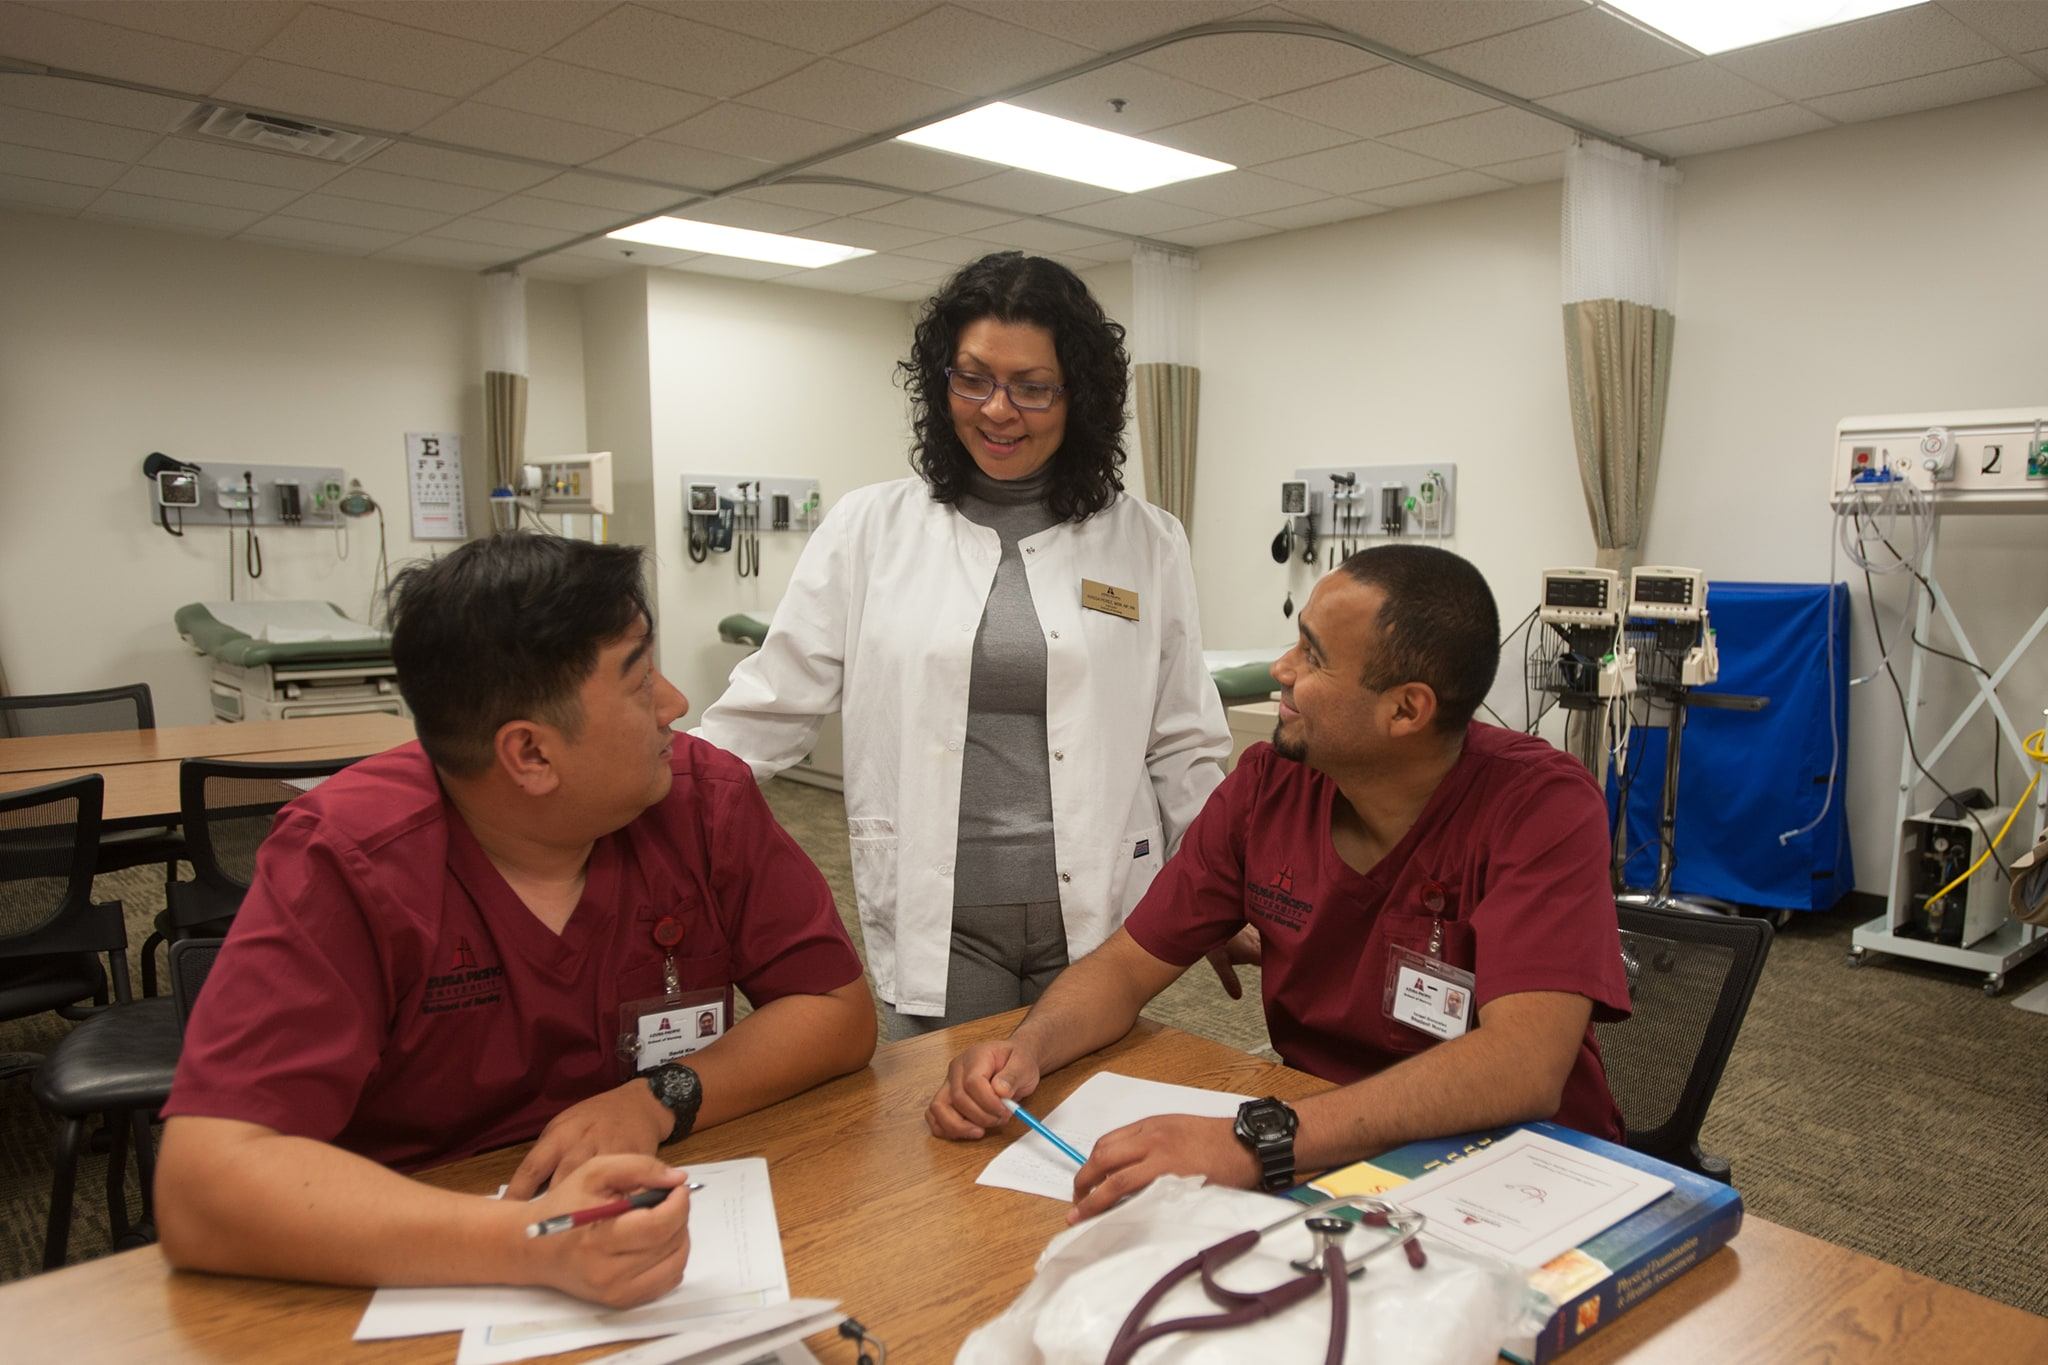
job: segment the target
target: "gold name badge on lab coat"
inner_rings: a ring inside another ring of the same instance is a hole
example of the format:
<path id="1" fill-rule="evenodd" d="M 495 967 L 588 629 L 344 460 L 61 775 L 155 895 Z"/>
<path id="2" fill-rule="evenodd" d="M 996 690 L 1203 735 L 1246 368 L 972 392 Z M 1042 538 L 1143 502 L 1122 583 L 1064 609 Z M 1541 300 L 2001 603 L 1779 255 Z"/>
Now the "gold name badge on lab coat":
<path id="1" fill-rule="evenodd" d="M 1133 621 L 1139 620 L 1139 593 L 1128 589 L 1122 589 L 1084 578 L 1081 583 L 1082 593 L 1082 605 L 1086 608 Z"/>

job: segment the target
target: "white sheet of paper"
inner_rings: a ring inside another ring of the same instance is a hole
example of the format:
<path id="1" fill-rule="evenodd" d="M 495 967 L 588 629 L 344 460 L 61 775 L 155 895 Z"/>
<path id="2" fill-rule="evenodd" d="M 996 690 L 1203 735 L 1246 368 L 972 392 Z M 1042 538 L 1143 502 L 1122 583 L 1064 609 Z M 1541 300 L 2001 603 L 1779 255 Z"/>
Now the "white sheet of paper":
<path id="1" fill-rule="evenodd" d="M 804 1337 L 836 1327 L 845 1317 L 834 1300 L 799 1299 L 780 1306 L 700 1319 L 680 1333 L 647 1342 L 598 1358 L 607 1365 L 788 1365 L 815 1364 L 816 1358 L 801 1342 Z"/>
<path id="2" fill-rule="evenodd" d="M 1671 1189 L 1671 1182 L 1533 1132 L 1519 1131 L 1485 1149 L 1457 1160 L 1383 1196 L 1428 1217 L 1426 1234 L 1533 1270 L 1656 1200 Z"/>
<path id="3" fill-rule="evenodd" d="M 1087 1080 L 1049 1114 L 1034 1113 L 1046 1126 L 1085 1155 L 1104 1134 L 1141 1119 L 1166 1114 L 1189 1114 L 1205 1117 L 1234 1118 L 1246 1096 L 1151 1081 L 1102 1071 Z M 1042 1137 L 1028 1129 L 983 1169 L 975 1183 L 1067 1201 L 1071 1199 L 1076 1165 Z"/>

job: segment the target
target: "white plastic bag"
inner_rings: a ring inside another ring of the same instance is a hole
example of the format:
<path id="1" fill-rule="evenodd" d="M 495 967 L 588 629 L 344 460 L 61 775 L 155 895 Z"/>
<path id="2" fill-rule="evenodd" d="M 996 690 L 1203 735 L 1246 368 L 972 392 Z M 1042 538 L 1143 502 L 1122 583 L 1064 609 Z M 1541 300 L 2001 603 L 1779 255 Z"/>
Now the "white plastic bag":
<path id="1" fill-rule="evenodd" d="M 1132 1305 L 1170 1271 L 1196 1253 L 1246 1229 L 1267 1227 L 1300 1206 L 1241 1190 L 1206 1187 L 1198 1178 L 1164 1177 L 1121 1206 L 1054 1237 L 1040 1258 L 1034 1280 L 1003 1313 L 971 1334 L 956 1357 L 956 1365 L 1100 1365 Z M 1367 1273 L 1350 1283 L 1350 1318 L 1344 1359 L 1347 1365 L 1394 1360 L 1413 1365 L 1489 1365 L 1513 1330 L 1526 1284 L 1510 1268 L 1431 1243 L 1427 1268 L 1414 1271 L 1398 1250 L 1372 1257 Z M 1327 1346 L 1330 1316 L 1327 1295 L 1320 1292 L 1274 1316 L 1243 1328 L 1175 1334 L 1149 1344 L 1134 1357 L 1138 1365 L 1238 1365 L 1244 1362 L 1321 1362 Z M 1219 1283 L 1239 1292 L 1260 1292 L 1300 1275 L 1288 1262 L 1310 1254 L 1315 1239 L 1299 1222 L 1271 1234 L 1216 1275 Z M 1205 1294 L 1198 1276 L 1188 1276 L 1149 1313 L 1147 1323 L 1224 1311 Z M 1348 1258 L 1358 1260 L 1383 1234 L 1360 1227 L 1343 1244 Z"/>

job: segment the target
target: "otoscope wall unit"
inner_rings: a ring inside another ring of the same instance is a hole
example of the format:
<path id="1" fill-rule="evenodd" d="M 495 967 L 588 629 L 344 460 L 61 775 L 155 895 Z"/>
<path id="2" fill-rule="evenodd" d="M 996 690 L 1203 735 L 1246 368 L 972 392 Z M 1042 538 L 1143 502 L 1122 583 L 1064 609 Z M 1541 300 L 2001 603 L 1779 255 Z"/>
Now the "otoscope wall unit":
<path id="1" fill-rule="evenodd" d="M 1306 494 L 1307 512 L 1297 516 L 1296 534 L 1303 537 L 1311 533 L 1327 550 L 1332 564 L 1370 540 L 1448 538 L 1454 531 L 1456 463 L 1432 463 L 1328 466 L 1296 469 L 1291 481 L 1283 482 L 1283 507 L 1295 506 L 1285 495 L 1298 483 Z"/>
<path id="2" fill-rule="evenodd" d="M 732 508 L 753 507 L 758 515 L 758 531 L 811 531 L 823 514 L 819 480 L 812 478 L 766 475 L 710 474 L 690 473 L 683 475 L 683 504 L 686 515 L 693 518 L 717 518 L 722 500 Z"/>
<path id="3" fill-rule="evenodd" d="M 233 526 L 243 528 L 254 527 L 333 527 L 342 521 L 338 505 L 348 484 L 346 472 L 338 467 L 252 464 L 215 459 L 206 462 L 191 475 L 196 482 L 196 501 L 161 502 L 158 481 L 152 479 L 142 491 L 147 519 L 154 523 L 167 516 L 174 527 Z"/>

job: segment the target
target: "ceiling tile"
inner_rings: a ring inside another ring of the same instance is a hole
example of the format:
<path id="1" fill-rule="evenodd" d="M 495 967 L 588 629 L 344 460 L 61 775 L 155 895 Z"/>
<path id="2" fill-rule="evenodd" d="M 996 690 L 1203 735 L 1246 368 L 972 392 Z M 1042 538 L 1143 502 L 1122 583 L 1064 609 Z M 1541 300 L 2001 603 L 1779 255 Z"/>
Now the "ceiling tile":
<path id="1" fill-rule="evenodd" d="M 529 196 L 512 196 L 478 210 L 476 217 L 578 233 L 616 228 L 628 215 L 609 208 L 584 206 Z"/>
<path id="2" fill-rule="evenodd" d="M 799 161 L 854 141 L 858 135 L 844 128 L 730 102 L 723 102 L 653 134 L 659 139 L 733 155 L 747 156 L 783 164 Z"/>
<path id="3" fill-rule="evenodd" d="M 351 168 L 327 183 L 323 192 L 375 202 L 452 213 L 470 212 L 501 198 L 501 191 L 392 174 L 367 167 Z"/>
<path id="4" fill-rule="evenodd" d="M 775 169 L 774 164 L 646 138 L 588 163 L 588 169 L 632 175 L 697 190 L 712 191 L 753 179 Z"/>
<path id="5" fill-rule="evenodd" d="M 263 217 L 260 213 L 247 210 L 126 193 L 108 192 L 100 195 L 84 213 L 86 217 L 173 227 L 224 236 L 240 230 Z"/>
<path id="6" fill-rule="evenodd" d="M 898 251 L 933 238 L 932 231 L 874 222 L 857 218 L 841 217 L 811 226 L 803 235 L 820 240 L 877 251 Z"/>
<path id="7" fill-rule="evenodd" d="M 591 282 L 634 268 L 631 262 L 612 263 L 555 254 L 538 258 L 521 267 L 521 272 L 529 279 L 575 284 Z"/>
<path id="8" fill-rule="evenodd" d="M 1162 47 L 1132 59 L 1136 65 L 1247 99 L 1262 99 L 1353 75 L 1382 65 L 1382 60 L 1354 47 L 1325 38 L 1264 33 L 1203 36 Z M 1242 17 L 1299 21 L 1294 15 L 1262 10 Z"/>
<path id="9" fill-rule="evenodd" d="M 918 282 L 904 280 L 900 274 L 875 265 L 874 258 L 862 258 L 812 270 L 803 270 L 783 276 L 777 282 L 784 285 L 833 292 L 856 294 L 872 288 L 885 287 L 891 284 Z M 920 261 L 919 266 L 930 265 Z"/>
<path id="10" fill-rule="evenodd" d="M 1254 221 L 1282 230 L 1295 230 L 1340 221 L 1347 221 L 1385 211 L 1377 206 L 1352 198 L 1338 197 L 1295 207 L 1254 215 Z"/>
<path id="11" fill-rule="evenodd" d="M 211 90 L 233 70 L 242 57 L 225 50 L 102 23 L 61 12 L 0 0 L 0 27 L 6 55 L 24 60 L 173 90 L 201 92 Z"/>
<path id="12" fill-rule="evenodd" d="M 1268 101 L 1276 107 L 1310 120 L 1365 136 L 1375 136 L 1496 108 L 1497 102 L 1456 85 L 1393 63 L 1354 76 L 1284 95 Z"/>
<path id="13" fill-rule="evenodd" d="M 75 80 L 11 74 L 0 81 L 0 104 L 161 133 L 176 127 L 195 109 L 196 103 Z"/>
<path id="14" fill-rule="evenodd" d="M 1076 249 L 1075 255 L 1096 264 L 1106 264 L 1131 259 L 1137 244 L 1128 238 L 1118 238 L 1105 243 L 1099 247 L 1085 247 Z"/>
<path id="15" fill-rule="evenodd" d="M 964 265 L 1005 249 L 1004 243 L 987 238 L 951 236 L 898 248 L 894 254 L 954 266 Z"/>
<path id="16" fill-rule="evenodd" d="M 321 193 L 307 195 L 291 203 L 280 212 L 281 217 L 314 220 L 327 223 L 342 224 L 410 235 L 431 229 L 447 221 L 453 215 L 440 211 L 386 204 Z"/>
<path id="17" fill-rule="evenodd" d="M 448 97 L 254 57 L 244 61 L 231 78 L 213 90 L 214 99 L 222 103 L 285 114 L 313 122 L 329 121 L 389 132 L 411 132 L 454 104 Z"/>
<path id="18" fill-rule="evenodd" d="M 260 52 L 265 57 L 315 69 L 455 97 L 466 96 L 510 71 L 523 60 L 521 54 L 467 39 L 404 26 L 359 14 L 311 5 L 302 10 Z"/>
<path id="19" fill-rule="evenodd" d="M 1007 221 L 1016 216 L 1011 212 L 980 209 L 922 199 L 908 199 L 865 212 L 857 216 L 868 220 L 952 234 L 972 232 L 976 229 Z"/>
<path id="20" fill-rule="evenodd" d="M 133 161 L 158 140 L 160 134 L 18 108 L 0 107 L 0 141 L 64 152 L 127 161 Z"/>
<path id="21" fill-rule="evenodd" d="M 1032 252 L 1068 252 L 1084 246 L 1099 245 L 1112 239 L 1095 230 L 1037 218 L 1023 218 L 980 231 L 990 236 L 999 236 L 1007 243 Z"/>
<path id="22" fill-rule="evenodd" d="M 750 280 L 769 280 L 793 273 L 791 267 L 777 263 L 763 262 L 707 254 L 698 256 L 666 268 L 684 272 Z"/>
<path id="23" fill-rule="evenodd" d="M 0 174 L 0 202 L 18 206 L 25 205 L 43 209 L 75 211 L 83 207 L 97 196 L 97 189 L 88 186 L 67 184 L 12 175 Z"/>
<path id="24" fill-rule="evenodd" d="M 746 4 L 725 0 L 643 0 L 654 9 L 813 53 L 831 53 L 865 40 L 917 17 L 934 7 L 933 0 L 839 0 L 823 5 L 814 0 L 747 0 Z"/>
<path id="25" fill-rule="evenodd" d="M 264 212 L 274 212 L 300 195 L 294 190 L 146 167 L 130 167 L 111 188 L 125 193 Z"/>
<path id="26" fill-rule="evenodd" d="M 103 187 L 109 185 L 129 168 L 122 162 L 0 143 L 0 173 L 82 186 Z"/>
<path id="27" fill-rule="evenodd" d="M 597 238 L 566 246 L 551 255 L 621 262 L 637 267 L 655 267 L 678 263 L 701 253 L 673 250 L 608 238 Z"/>
<path id="28" fill-rule="evenodd" d="M 1480 194 L 1510 187 L 1509 182 L 1474 171 L 1462 171 L 1452 174 L 1376 189 L 1370 192 L 1368 201 L 1390 208 L 1406 207 Z"/>
<path id="29" fill-rule="evenodd" d="M 1564 150 L 1576 137 L 1571 129 L 1512 107 L 1503 108 L 1385 136 L 1384 143 L 1468 168 Z"/>
<path id="30" fill-rule="evenodd" d="M 1128 61 L 1073 77 L 1016 97 L 1011 102 L 1023 107 L 1129 135 L 1142 135 L 1157 128 L 1194 119 L 1235 106 L 1239 102 L 1235 97 L 1159 73 Z M 1124 101 L 1120 110 L 1112 106 L 1111 100 Z"/>
<path id="31" fill-rule="evenodd" d="M 2048 48 L 2022 54 L 2025 60 L 2038 72 L 2044 75 L 2048 75 Z"/>
<path id="32" fill-rule="evenodd" d="M 669 207 L 680 197 L 675 191 L 660 187 L 635 184 L 581 172 L 567 172 L 533 187 L 529 193 L 537 197 L 616 210 L 622 213 L 650 213 Z"/>
<path id="33" fill-rule="evenodd" d="M 566 166 L 580 164 L 626 146 L 632 139 L 628 134 L 477 103 L 464 103 L 417 128 L 418 135 L 488 150 L 540 159 Z"/>
<path id="34" fill-rule="evenodd" d="M 968 95 L 992 94 L 1081 63 L 1095 55 L 1091 50 L 968 10 L 945 5 L 870 41 L 839 51 L 837 60 L 935 84 Z"/>
<path id="35" fill-rule="evenodd" d="M 714 102 L 706 97 L 610 73 L 542 58 L 529 62 L 473 95 L 475 102 L 643 137 L 709 107 Z"/>
<path id="36" fill-rule="evenodd" d="M 683 209 L 677 217 L 770 233 L 789 233 L 826 220 L 830 215 L 817 211 L 757 200 L 744 196 L 735 196 Z"/>
<path id="37" fill-rule="evenodd" d="M 405 241 L 408 234 L 347 224 L 282 216 L 273 216 L 253 225 L 242 234 L 246 238 L 257 238 L 282 243 L 328 246 L 363 255 Z"/>
<path id="38" fill-rule="evenodd" d="M 1249 104 L 1152 132 L 1150 140 L 1230 163 L 1235 167 L 1246 167 L 1320 150 L 1350 140 L 1348 135 L 1267 107 Z"/>
<path id="39" fill-rule="evenodd" d="M 803 183 L 801 177 L 793 181 L 784 181 L 748 192 L 752 198 L 838 215 L 855 214 L 909 197 L 894 191 L 874 190 L 853 186 Z M 859 245 L 872 245 L 868 243 L 848 243 Z"/>
<path id="40" fill-rule="evenodd" d="M 933 288 L 929 283 L 912 282 L 863 291 L 862 297 L 912 303 L 920 302 L 931 295 Z"/>
<path id="41" fill-rule="evenodd" d="M 1368 140 L 1262 166 L 1261 173 L 1335 194 L 1348 194 L 1445 172 L 1453 168 L 1448 163 Z"/>
<path id="42" fill-rule="evenodd" d="M 2024 53 L 2048 46 L 2048 5 L 2036 0 L 2032 3 L 2015 3 L 2011 0 L 1943 0 L 1942 8 L 2012 53 Z"/>
<path id="43" fill-rule="evenodd" d="M 163 139 L 140 159 L 142 165 L 309 191 L 330 181 L 345 170 L 344 166 L 243 145 L 199 141 L 193 138 L 175 137 Z"/>
<path id="44" fill-rule="evenodd" d="M 549 55 L 559 60 L 724 99 L 791 73 L 811 60 L 810 53 L 634 5 L 621 5 L 553 48 Z"/>
<path id="45" fill-rule="evenodd" d="M 330 7 L 348 10 L 381 20 L 514 49 L 531 54 L 540 53 L 612 9 L 617 0 L 491 0 L 321 0 Z"/>
<path id="46" fill-rule="evenodd" d="M 891 140 L 808 167 L 810 173 L 845 177 L 910 190 L 932 192 L 958 186 L 988 175 L 988 163 Z"/>
<path id="47" fill-rule="evenodd" d="M 1979 99 L 2043 85 L 2042 78 L 2010 57 L 1934 74 L 1808 100 L 1808 108 L 1840 122 L 1863 121 Z"/>
<path id="48" fill-rule="evenodd" d="M 1303 204 L 1324 197 L 1320 191 L 1252 172 L 1236 171 L 1177 183 L 1147 192 L 1146 198 L 1198 209 L 1225 217 L 1236 217 Z"/>
<path id="49" fill-rule="evenodd" d="M 1044 214 L 1057 213 L 1065 209 L 1114 197 L 1119 192 L 1079 182 L 1015 169 L 991 175 L 948 191 L 951 196 L 1020 213 Z"/>
<path id="50" fill-rule="evenodd" d="M 525 189 L 552 178 L 549 171 L 480 154 L 475 155 L 436 148 L 401 145 L 386 148 L 366 159 L 362 166 L 401 175 L 473 187 L 511 192 Z"/>
<path id="51" fill-rule="evenodd" d="M 1214 215 L 1176 205 L 1133 197 L 1128 197 L 1072 210 L 1063 216 L 1072 221 L 1121 233 L 1140 235 L 1195 226 L 1214 220 Z"/>
<path id="52" fill-rule="evenodd" d="M 375 254 L 382 259 L 483 269 L 503 263 L 510 253 L 502 248 L 488 245 L 425 237 L 414 237 Z"/>
<path id="53" fill-rule="evenodd" d="M 1114 51 L 1155 36 L 1235 16 L 1254 7 L 1252 0 L 1115 0 L 1114 4 L 1100 0 L 958 0 L 966 7 L 1101 51 Z"/>
<path id="54" fill-rule="evenodd" d="M 1286 0 L 1288 9 L 1418 56 L 1580 11 L 1586 0 L 1459 0 L 1455 3 L 1419 3 L 1415 0 Z"/>
<path id="55" fill-rule="evenodd" d="M 290 21 L 302 5 L 274 0 L 35 0 L 40 7 L 133 30 L 139 30 L 243 54 L 254 53 Z"/>
<path id="56" fill-rule="evenodd" d="M 956 92 L 885 73 L 828 59 L 819 61 L 790 76 L 746 93 L 743 103 L 820 122 L 838 123 L 870 133 L 916 123 L 957 106 L 962 101 Z"/>
<path id="57" fill-rule="evenodd" d="M 1631 76 L 1695 59 L 1691 52 L 1612 13 L 1584 7 L 1574 14 L 1432 54 L 1429 61 L 1513 94 L 1532 99 Z"/>
<path id="58" fill-rule="evenodd" d="M 1775 140 L 1834 126 L 1830 121 L 1802 107 L 1787 104 L 1750 113 L 1645 135 L 1637 139 L 1644 145 L 1666 156 L 1683 157 Z"/>
<path id="59" fill-rule="evenodd" d="M 1609 132 L 1625 136 L 1750 112 L 1784 102 L 1780 97 L 1711 62 L 1697 61 L 1548 98 L 1542 104 Z"/>
<path id="60" fill-rule="evenodd" d="M 496 221 L 470 216 L 456 219 L 424 235 L 434 238 L 486 244 L 508 248 L 514 254 L 563 245 L 579 234 L 564 231 Z"/>
<path id="61" fill-rule="evenodd" d="M 1486 174 L 1514 181 L 1519 184 L 1538 184 L 1563 179 L 1565 154 L 1559 152 L 1529 158 L 1488 165 L 1480 168 Z"/>
<path id="62" fill-rule="evenodd" d="M 1248 220 L 1227 219 L 1214 223 L 1156 234 L 1160 240 L 1186 247 L 1195 248 L 1218 245 L 1274 234 L 1281 229 Z M 1353 213 L 1361 211 L 1357 204 L 1348 204 Z"/>
<path id="63" fill-rule="evenodd" d="M 1791 99 L 1805 99 L 1914 77 L 1989 60 L 2001 55 L 1990 42 L 1932 4 L 1918 6 L 1719 55 L 1715 62 Z"/>

